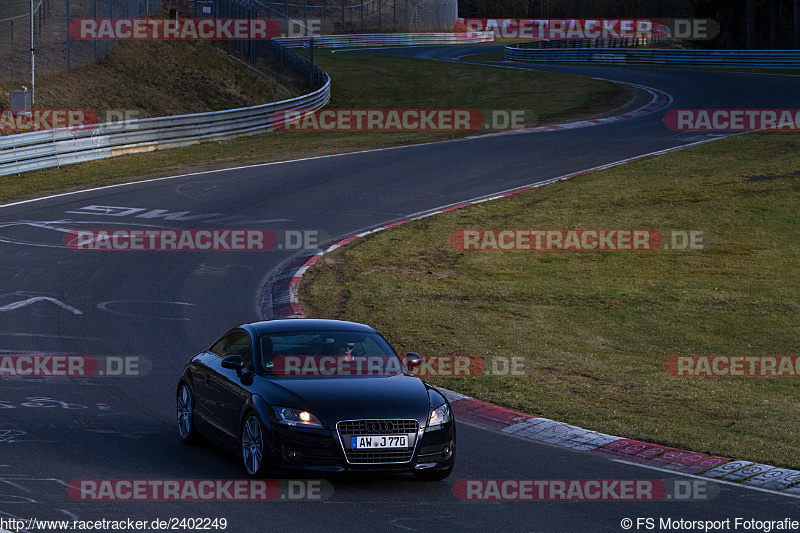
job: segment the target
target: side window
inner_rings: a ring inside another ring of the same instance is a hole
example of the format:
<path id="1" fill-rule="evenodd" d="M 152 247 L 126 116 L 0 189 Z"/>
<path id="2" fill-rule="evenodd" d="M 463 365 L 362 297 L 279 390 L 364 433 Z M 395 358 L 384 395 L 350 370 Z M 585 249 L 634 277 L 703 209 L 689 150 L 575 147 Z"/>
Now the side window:
<path id="1" fill-rule="evenodd" d="M 212 346 L 211 351 L 222 358 L 232 355 L 240 355 L 244 362 L 244 368 L 250 371 L 254 371 L 251 343 L 250 337 L 246 332 L 238 331 L 225 336 Z"/>
<path id="2" fill-rule="evenodd" d="M 228 338 L 230 337 L 229 335 L 222 338 L 215 343 L 209 350 L 211 352 L 223 358 L 224 347 L 228 344 Z"/>

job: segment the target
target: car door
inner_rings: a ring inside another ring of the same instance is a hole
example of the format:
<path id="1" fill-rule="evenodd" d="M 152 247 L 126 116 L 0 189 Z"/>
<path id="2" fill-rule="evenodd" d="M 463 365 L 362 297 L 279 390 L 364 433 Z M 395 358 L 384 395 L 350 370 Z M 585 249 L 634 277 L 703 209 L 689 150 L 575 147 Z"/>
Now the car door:
<path id="1" fill-rule="evenodd" d="M 243 407 L 250 395 L 249 391 L 245 388 L 248 373 L 252 378 L 253 369 L 252 344 L 251 336 L 245 331 L 237 330 L 226 335 L 211 348 L 212 352 L 218 356 L 209 361 L 209 372 L 205 379 L 204 388 L 204 398 L 208 422 L 213 426 L 220 438 L 230 443 L 238 441 L 239 435 L 239 418 Z M 240 377 L 235 370 L 223 368 L 221 364 L 222 360 L 231 355 L 240 355 L 245 363 L 245 373 Z"/>
<path id="2" fill-rule="evenodd" d="M 215 362 L 220 360 L 219 356 L 211 351 L 213 348 L 194 357 L 190 367 L 190 374 L 191 384 L 194 392 L 195 400 L 194 414 L 198 419 L 198 423 L 207 428 L 210 423 L 208 419 L 212 416 L 209 412 L 209 406 L 205 398 L 206 389 L 205 385 L 211 372 L 211 368 Z"/>

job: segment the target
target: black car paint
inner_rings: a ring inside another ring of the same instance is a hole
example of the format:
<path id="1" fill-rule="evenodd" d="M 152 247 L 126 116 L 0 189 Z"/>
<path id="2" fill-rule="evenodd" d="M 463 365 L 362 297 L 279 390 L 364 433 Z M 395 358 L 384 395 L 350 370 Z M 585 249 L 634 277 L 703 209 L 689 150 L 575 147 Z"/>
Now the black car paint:
<path id="1" fill-rule="evenodd" d="M 374 329 L 363 324 L 331 320 L 309 319 L 287 319 L 240 325 L 226 332 L 220 339 L 233 332 L 244 330 L 250 337 L 254 371 L 229 369 L 222 366 L 222 358 L 208 350 L 196 355 L 187 363 L 181 381 L 188 384 L 195 399 L 194 423 L 199 432 L 217 444 L 240 455 L 240 436 L 246 415 L 252 411 L 257 412 L 268 437 L 264 454 L 272 468 L 284 470 L 351 471 L 376 470 L 413 471 L 417 464 L 420 448 L 432 449 L 437 445 L 452 444 L 452 451 L 446 459 L 425 463 L 423 468 L 442 469 L 452 465 L 455 453 L 455 421 L 451 415 L 451 421 L 436 429 L 426 428 L 430 409 L 449 403 L 441 393 L 415 376 L 408 374 L 374 377 L 285 377 L 266 375 L 261 364 L 257 342 L 259 335 L 284 333 L 307 330 L 377 333 Z M 348 464 L 336 427 L 336 422 L 354 419 L 413 419 L 418 422 L 420 430 L 414 444 L 414 454 L 410 463 L 392 463 Z M 289 460 L 280 448 L 287 443 L 301 450 L 303 444 L 323 448 L 325 443 L 334 445 L 329 450 L 336 460 L 328 459 L 328 465 Z M 307 410 L 319 418 L 324 428 L 298 427 L 288 428 L 279 422 L 271 406 L 289 407 Z"/>

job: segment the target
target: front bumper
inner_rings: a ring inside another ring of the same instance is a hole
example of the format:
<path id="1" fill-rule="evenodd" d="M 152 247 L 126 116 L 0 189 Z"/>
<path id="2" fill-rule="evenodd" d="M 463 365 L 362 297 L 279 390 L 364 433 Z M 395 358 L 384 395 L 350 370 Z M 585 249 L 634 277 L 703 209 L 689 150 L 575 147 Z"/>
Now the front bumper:
<path id="1" fill-rule="evenodd" d="M 426 428 L 417 432 L 412 448 L 404 454 L 399 452 L 355 457 L 343 442 L 338 430 L 290 427 L 277 424 L 272 425 L 270 444 L 268 448 L 270 466 L 278 470 L 314 472 L 410 472 L 422 470 L 448 468 L 454 463 L 456 445 L 455 420 L 435 428 Z"/>

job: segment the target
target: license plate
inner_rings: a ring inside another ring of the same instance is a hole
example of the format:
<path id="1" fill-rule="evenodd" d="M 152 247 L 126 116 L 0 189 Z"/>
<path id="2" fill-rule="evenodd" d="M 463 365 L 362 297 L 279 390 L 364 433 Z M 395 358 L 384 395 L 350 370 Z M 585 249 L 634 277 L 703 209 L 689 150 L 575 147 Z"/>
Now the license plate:
<path id="1" fill-rule="evenodd" d="M 351 437 L 351 449 L 374 449 L 397 448 L 408 448 L 408 435 L 361 435 Z"/>

